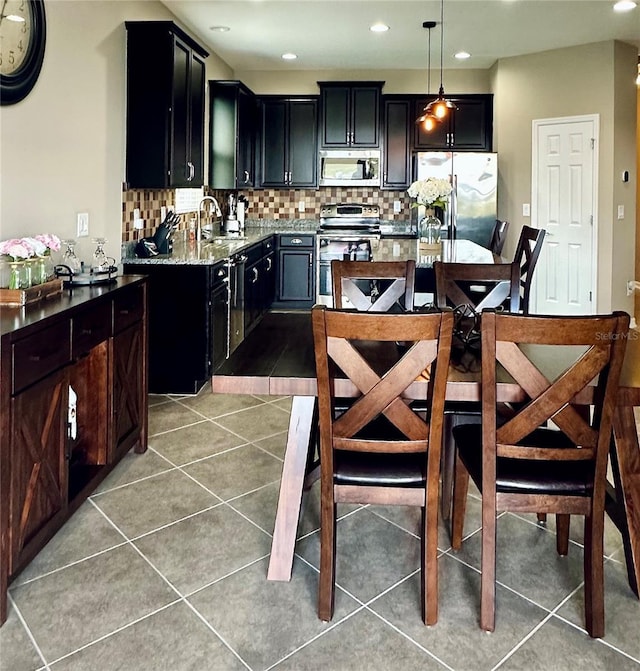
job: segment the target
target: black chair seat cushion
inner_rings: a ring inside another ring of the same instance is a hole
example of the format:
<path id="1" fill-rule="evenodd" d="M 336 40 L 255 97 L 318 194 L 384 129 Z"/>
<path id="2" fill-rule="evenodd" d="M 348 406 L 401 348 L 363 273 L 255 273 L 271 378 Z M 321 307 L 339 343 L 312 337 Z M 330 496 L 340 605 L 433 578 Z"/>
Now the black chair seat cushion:
<path id="1" fill-rule="evenodd" d="M 593 487 L 594 465 L 589 461 L 551 461 L 498 458 L 496 462 L 496 488 L 498 492 L 505 493 L 541 494 L 587 496 L 591 495 Z M 453 431 L 460 457 L 477 487 L 482 491 L 482 425 L 466 424 L 455 427 Z M 553 448 L 574 446 L 562 432 L 549 429 L 537 429 L 521 443 Z"/>
<path id="2" fill-rule="evenodd" d="M 426 474 L 426 453 L 406 453 L 398 454 L 361 452 L 338 450 L 334 454 L 334 480 L 336 484 L 351 485 L 420 487 L 424 485 Z"/>

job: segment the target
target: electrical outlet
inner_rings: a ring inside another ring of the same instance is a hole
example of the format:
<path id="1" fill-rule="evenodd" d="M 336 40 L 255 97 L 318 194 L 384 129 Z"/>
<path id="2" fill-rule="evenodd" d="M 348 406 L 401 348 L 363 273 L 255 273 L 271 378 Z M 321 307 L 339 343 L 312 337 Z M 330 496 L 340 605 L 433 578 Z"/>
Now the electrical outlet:
<path id="1" fill-rule="evenodd" d="M 401 201 L 399 200 L 394 200 L 393 205 L 393 211 L 395 214 L 399 214 L 401 211 Z"/>
<path id="2" fill-rule="evenodd" d="M 82 213 L 77 213 L 77 237 L 89 237 L 89 215 L 86 211 Z"/>
<path id="3" fill-rule="evenodd" d="M 304 213 L 305 211 L 305 202 L 304 200 L 300 200 L 298 204 L 298 212 L 300 213 Z"/>
<path id="4" fill-rule="evenodd" d="M 627 296 L 631 296 L 634 292 L 635 284 L 634 280 L 629 280 L 627 281 L 626 290 L 626 294 Z"/>
<path id="5" fill-rule="evenodd" d="M 143 229 L 144 227 L 144 220 L 142 219 L 135 219 L 133 223 L 134 227 L 134 229 L 139 230 Z"/>

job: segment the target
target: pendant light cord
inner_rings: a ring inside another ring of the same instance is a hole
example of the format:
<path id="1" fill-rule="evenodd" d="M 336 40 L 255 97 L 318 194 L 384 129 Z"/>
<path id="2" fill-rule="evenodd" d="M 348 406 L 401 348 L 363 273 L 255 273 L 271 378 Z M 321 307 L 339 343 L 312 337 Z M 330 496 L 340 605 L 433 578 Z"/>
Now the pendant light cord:
<path id="1" fill-rule="evenodd" d="M 444 37 L 443 24 L 444 4 L 444 0 L 441 0 L 441 40 L 440 49 L 441 53 L 440 64 L 440 91 L 439 95 L 443 95 L 443 47 Z"/>
<path id="2" fill-rule="evenodd" d="M 431 83 L 431 29 L 429 26 L 428 31 L 428 82 L 427 93 L 430 94 L 431 88 L 430 81 Z M 640 73 L 640 68 L 639 71 Z"/>

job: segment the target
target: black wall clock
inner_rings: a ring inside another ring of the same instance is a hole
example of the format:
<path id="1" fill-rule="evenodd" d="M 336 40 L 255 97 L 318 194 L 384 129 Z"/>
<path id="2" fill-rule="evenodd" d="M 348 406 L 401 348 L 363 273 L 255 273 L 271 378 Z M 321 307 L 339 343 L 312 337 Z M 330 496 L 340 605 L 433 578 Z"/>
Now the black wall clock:
<path id="1" fill-rule="evenodd" d="M 0 105 L 8 105 L 17 103 L 26 97 L 35 84 L 41 69 L 45 50 L 46 30 L 45 8 L 43 0 L 0 0 Z"/>

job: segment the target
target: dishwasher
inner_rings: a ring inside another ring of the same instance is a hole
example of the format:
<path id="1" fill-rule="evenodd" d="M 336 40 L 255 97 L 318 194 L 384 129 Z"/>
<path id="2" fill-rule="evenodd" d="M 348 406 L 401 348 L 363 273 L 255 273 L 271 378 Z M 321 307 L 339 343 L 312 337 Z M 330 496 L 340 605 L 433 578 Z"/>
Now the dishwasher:
<path id="1" fill-rule="evenodd" d="M 228 288 L 229 292 L 228 311 L 229 333 L 228 356 L 234 351 L 244 338 L 244 281 L 245 265 L 248 257 L 243 253 L 239 253 L 229 257 L 228 268 L 228 275 L 229 279 Z"/>

